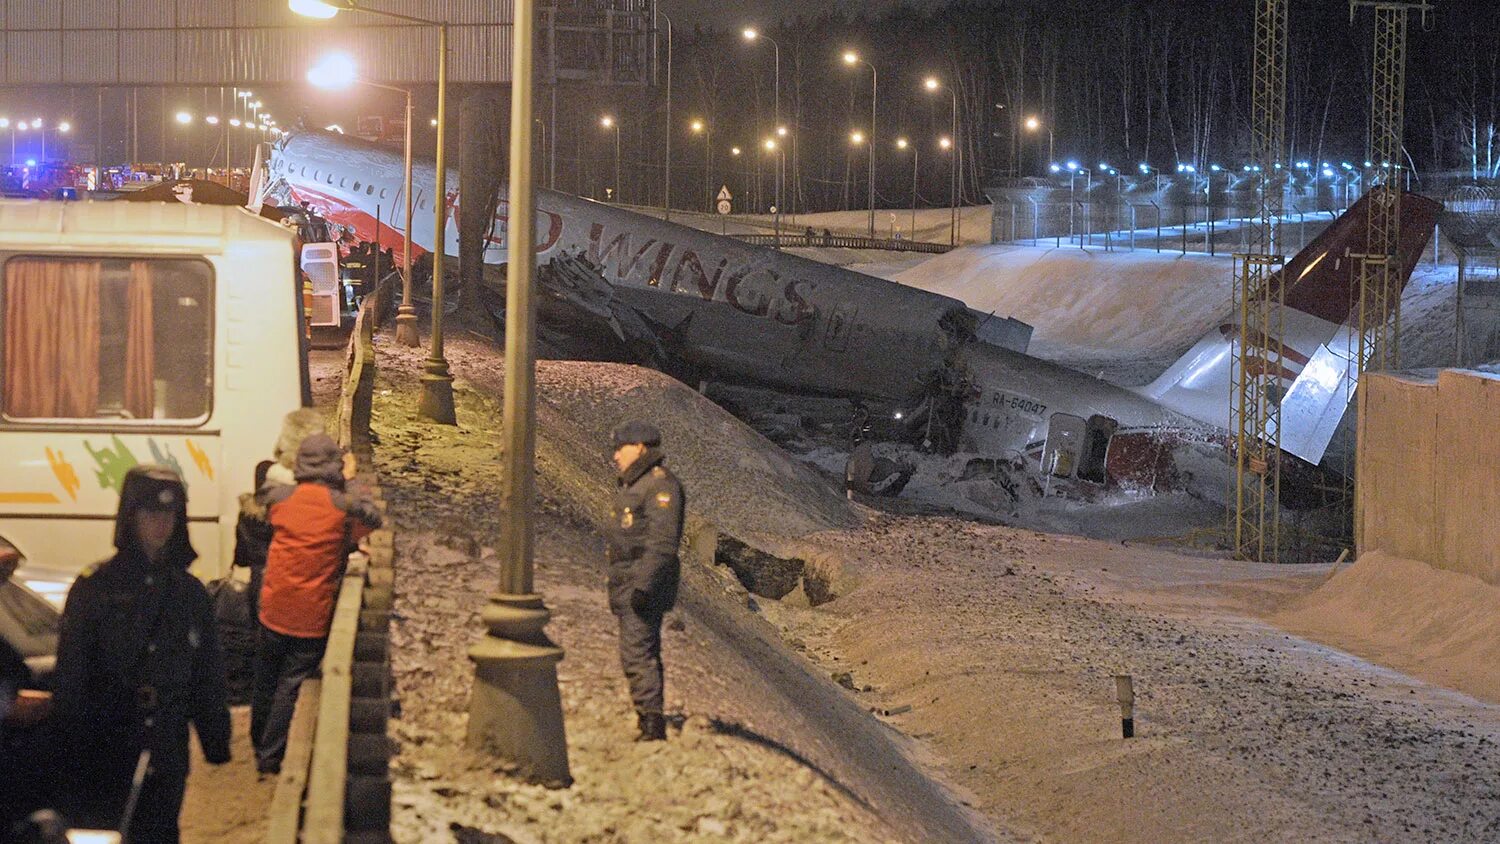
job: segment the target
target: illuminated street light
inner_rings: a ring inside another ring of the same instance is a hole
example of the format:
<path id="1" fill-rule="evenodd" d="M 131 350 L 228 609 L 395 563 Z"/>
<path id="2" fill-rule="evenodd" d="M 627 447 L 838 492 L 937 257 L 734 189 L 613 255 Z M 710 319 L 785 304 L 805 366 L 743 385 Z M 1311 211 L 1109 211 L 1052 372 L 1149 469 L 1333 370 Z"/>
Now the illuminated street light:
<path id="1" fill-rule="evenodd" d="M 945 151 L 951 149 L 952 145 L 952 140 L 947 136 L 943 136 L 939 138 L 939 147 Z"/>
<path id="2" fill-rule="evenodd" d="M 764 148 L 769 152 L 774 152 L 777 148 L 777 144 L 775 138 L 767 138 L 764 143 Z"/>
<path id="3" fill-rule="evenodd" d="M 434 117 L 429 120 L 430 126 L 435 127 L 438 125 L 438 120 Z"/>
<path id="4" fill-rule="evenodd" d="M 304 16 L 321 19 L 333 19 L 341 9 L 334 5 L 318 0 L 289 0 L 288 5 L 291 11 Z"/>
<path id="5" fill-rule="evenodd" d="M 242 125 L 242 121 L 238 118 L 231 118 L 229 122 L 232 127 L 239 127 Z"/>
<path id="6" fill-rule="evenodd" d="M 218 125 L 220 122 L 220 118 L 215 115 L 210 115 L 205 118 L 205 122 L 210 125 Z"/>
<path id="7" fill-rule="evenodd" d="M 763 34 L 751 26 L 742 30 L 742 35 L 747 42 L 753 42 L 762 39 L 771 44 L 773 49 L 773 118 L 772 125 L 777 127 L 777 134 L 782 137 L 787 137 L 780 120 L 780 54 L 780 46 L 778 41 Z M 773 183 L 774 206 L 776 210 L 775 231 L 779 234 L 780 215 L 782 208 L 782 191 L 785 178 L 785 157 L 777 159 Z M 776 246 L 779 248 L 779 238 Z"/>
<path id="8" fill-rule="evenodd" d="M 913 156 L 912 181 L 911 226 L 909 233 L 911 239 L 915 240 L 916 216 L 916 209 L 918 198 L 918 164 L 920 156 L 920 147 L 911 145 L 905 137 L 898 137 L 895 143 L 896 149 L 904 151 L 911 147 Z"/>
<path id="9" fill-rule="evenodd" d="M 57 128 L 60 133 L 69 133 L 71 130 L 71 124 L 67 121 L 63 121 L 59 123 Z"/>
<path id="10" fill-rule="evenodd" d="M 756 29 L 748 27 L 742 30 L 742 36 L 747 41 L 754 41 L 760 35 Z"/>
<path id="11" fill-rule="evenodd" d="M 1041 120 L 1037 116 L 1033 115 L 1028 117 L 1024 123 L 1026 130 L 1032 132 L 1039 132 L 1043 125 Z M 1050 124 L 1046 127 L 1048 139 L 1047 161 L 1052 161 L 1054 154 L 1054 142 L 1055 140 L 1053 128 Z"/>
<path id="12" fill-rule="evenodd" d="M 695 134 L 699 134 L 703 132 L 705 128 L 704 122 L 700 119 L 695 119 L 690 122 L 690 131 Z"/>
<path id="13" fill-rule="evenodd" d="M 443 331 L 445 275 L 446 237 L 450 205 L 446 182 L 446 135 L 448 56 L 448 26 L 446 22 L 364 6 L 359 0 L 288 0 L 288 7 L 294 12 L 311 18 L 331 19 L 341 11 L 362 12 L 437 29 L 437 117 L 431 122 L 437 129 L 433 200 L 434 222 L 432 260 L 432 326 L 429 358 L 425 361 L 419 405 L 419 414 L 441 424 L 456 424 L 452 387 L 453 378 L 444 354 Z"/>
<path id="14" fill-rule="evenodd" d="M 43 124 L 42 118 L 38 117 L 31 120 L 30 127 L 33 129 L 40 129 Z"/>
<path id="15" fill-rule="evenodd" d="M 876 163 L 874 138 L 877 132 L 878 71 L 873 63 L 862 59 L 856 52 L 850 50 L 843 53 L 843 59 L 846 64 L 852 66 L 863 64 L 871 70 L 872 76 L 871 107 L 871 128 L 870 132 L 871 140 L 868 165 L 868 190 L 869 204 L 868 235 L 872 240 L 875 236 L 875 208 L 876 202 L 875 181 Z"/>
<path id="16" fill-rule="evenodd" d="M 702 118 L 695 118 L 690 121 L 689 127 L 691 132 L 696 135 L 703 135 L 705 146 L 705 196 L 708 208 L 711 214 L 715 204 L 712 186 L 712 133 L 708 124 Z"/>
<path id="17" fill-rule="evenodd" d="M 853 131 L 850 136 L 851 143 L 857 146 L 859 145 L 863 145 L 865 141 L 865 137 L 862 132 L 856 131 Z"/>
<path id="18" fill-rule="evenodd" d="M 951 123 L 951 134 L 954 146 L 954 154 L 950 164 L 950 246 L 957 246 L 959 236 L 960 218 L 958 210 L 960 191 L 963 176 L 962 161 L 962 149 L 957 145 L 958 137 L 958 103 L 956 90 L 942 83 L 935 77 L 927 77 L 924 81 L 924 87 L 930 92 L 937 92 L 941 90 L 947 90 L 951 97 L 952 104 Z"/>
<path id="19" fill-rule="evenodd" d="M 329 53 L 307 71 L 306 78 L 313 86 L 329 90 L 336 90 L 350 87 L 357 81 L 358 75 L 354 60 L 345 53 Z"/>
<path id="20" fill-rule="evenodd" d="M 9 128 L 11 124 L 11 122 L 8 117 L 0 117 L 0 129 Z"/>
<path id="21" fill-rule="evenodd" d="M 613 129 L 615 137 L 615 159 L 614 202 L 620 203 L 622 198 L 621 165 L 620 123 L 610 115 L 604 115 L 600 120 L 600 125 L 606 129 Z"/>
<path id="22" fill-rule="evenodd" d="M 730 151 L 732 155 L 737 157 L 742 154 L 741 148 L 737 146 L 733 146 Z"/>
<path id="23" fill-rule="evenodd" d="M 193 121 L 193 117 L 189 112 L 183 111 L 178 111 L 175 116 L 175 120 L 180 124 L 186 125 L 191 123 Z"/>
<path id="24" fill-rule="evenodd" d="M 778 137 L 786 137 L 788 134 L 788 130 L 786 126 L 778 126 L 776 129 L 776 133 Z"/>
<path id="25" fill-rule="evenodd" d="M 1039 119 L 1035 116 L 1031 116 L 1026 119 L 1024 124 L 1026 129 L 1030 131 L 1035 131 L 1039 129 L 1041 125 Z"/>
<path id="26" fill-rule="evenodd" d="M 1053 173 L 1057 173 L 1061 171 L 1062 168 L 1055 162 L 1049 165 L 1049 171 Z M 946 145 L 944 145 L 944 149 L 947 149 Z"/>

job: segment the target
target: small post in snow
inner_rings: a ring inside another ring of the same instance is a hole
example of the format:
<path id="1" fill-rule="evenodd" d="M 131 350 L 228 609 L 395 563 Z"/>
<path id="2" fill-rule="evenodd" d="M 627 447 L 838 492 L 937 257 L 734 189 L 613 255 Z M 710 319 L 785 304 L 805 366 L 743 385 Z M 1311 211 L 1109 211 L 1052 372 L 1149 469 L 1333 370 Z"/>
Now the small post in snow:
<path id="1" fill-rule="evenodd" d="M 1134 737 L 1134 729 L 1133 706 L 1134 702 L 1133 679 L 1131 675 L 1121 674 L 1114 676 L 1117 693 L 1117 698 L 1121 712 L 1122 738 L 1129 739 Z"/>

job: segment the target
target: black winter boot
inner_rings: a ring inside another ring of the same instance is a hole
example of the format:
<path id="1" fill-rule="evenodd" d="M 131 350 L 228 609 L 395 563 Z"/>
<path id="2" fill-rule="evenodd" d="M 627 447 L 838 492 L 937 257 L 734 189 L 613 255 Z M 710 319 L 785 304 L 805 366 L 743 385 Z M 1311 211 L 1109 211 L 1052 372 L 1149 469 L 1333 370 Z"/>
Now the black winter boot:
<path id="1" fill-rule="evenodd" d="M 638 734 L 634 740 L 638 742 L 655 741 L 664 741 L 666 737 L 666 722 L 663 714 L 643 712 L 638 714 Z"/>

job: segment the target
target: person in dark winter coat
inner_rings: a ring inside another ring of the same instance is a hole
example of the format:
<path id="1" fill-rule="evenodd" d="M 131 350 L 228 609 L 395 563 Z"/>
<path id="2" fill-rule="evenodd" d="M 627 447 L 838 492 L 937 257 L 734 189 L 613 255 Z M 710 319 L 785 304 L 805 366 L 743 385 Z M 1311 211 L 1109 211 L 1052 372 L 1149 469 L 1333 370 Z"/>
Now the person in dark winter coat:
<path id="1" fill-rule="evenodd" d="M 115 534 L 116 555 L 82 574 L 71 589 L 63 612 L 54 679 L 54 718 L 60 745 L 69 764 L 68 818 L 77 826 L 118 829 L 139 765 L 144 764 L 144 780 L 133 818 L 128 819 L 128 841 L 178 842 L 178 818 L 189 768 L 189 724 L 193 726 L 207 762 L 220 765 L 230 759 L 230 720 L 211 602 L 203 585 L 186 570 L 197 555 L 189 542 L 185 486 L 172 470 L 158 466 L 136 466 L 124 477 Z"/>
<path id="2" fill-rule="evenodd" d="M 359 490 L 346 490 L 345 453 L 326 433 L 306 437 L 297 450 L 295 486 L 266 486 L 262 495 L 274 533 L 268 555 L 259 605 L 260 635 L 255 668 L 251 733 L 260 773 L 279 773 L 300 684 L 318 668 L 325 648 L 346 557 L 355 542 L 382 523 L 374 503 Z"/>
<path id="3" fill-rule="evenodd" d="M 273 529 L 268 519 L 267 509 L 259 494 L 266 485 L 269 472 L 275 461 L 263 461 L 255 467 L 253 491 L 239 496 L 240 510 L 236 527 L 236 542 L 233 561 L 233 566 L 247 568 L 249 572 L 249 583 L 247 594 L 251 619 L 257 619 L 259 610 L 259 594 L 263 586 L 265 565 L 273 536 Z"/>
<path id="4" fill-rule="evenodd" d="M 661 436 L 655 426 L 636 420 L 622 424 L 613 431 L 614 461 L 619 475 L 607 537 L 609 604 L 619 623 L 619 647 L 622 666 L 628 682 L 639 725 L 638 741 L 665 740 L 664 679 L 661 652 L 661 625 L 664 616 L 675 604 L 680 575 L 679 548 L 685 510 L 685 496 L 680 482 L 662 465 Z"/>

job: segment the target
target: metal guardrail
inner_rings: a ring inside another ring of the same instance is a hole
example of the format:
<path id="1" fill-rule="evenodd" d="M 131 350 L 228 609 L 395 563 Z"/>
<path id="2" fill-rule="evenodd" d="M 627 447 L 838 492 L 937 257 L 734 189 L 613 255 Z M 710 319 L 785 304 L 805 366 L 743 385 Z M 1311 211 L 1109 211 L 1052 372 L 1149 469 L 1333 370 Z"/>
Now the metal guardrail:
<path id="1" fill-rule="evenodd" d="M 388 528 L 374 532 L 367 542 L 368 553 L 352 553 L 342 578 L 319 679 L 303 681 L 293 718 L 286 755 L 267 818 L 266 844 L 332 844 L 349 841 L 389 841 L 391 787 L 388 770 L 391 746 L 385 730 L 390 713 L 389 614 L 393 599 L 393 538 Z M 369 466 L 369 426 L 374 378 L 373 332 L 377 316 L 393 292 L 388 278 L 359 312 L 350 341 L 348 370 L 337 411 L 336 432 L 340 443 L 356 452 L 362 465 Z M 374 490 L 377 506 L 385 510 L 378 486 Z"/>
<path id="2" fill-rule="evenodd" d="M 954 247 L 946 244 L 889 238 L 877 238 L 837 235 L 803 234 L 731 234 L 727 236 L 752 244 L 788 248 L 803 248 L 824 247 L 877 250 L 939 254 L 951 251 Z"/>

